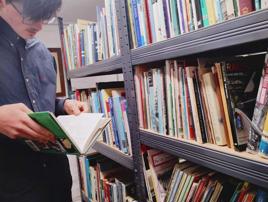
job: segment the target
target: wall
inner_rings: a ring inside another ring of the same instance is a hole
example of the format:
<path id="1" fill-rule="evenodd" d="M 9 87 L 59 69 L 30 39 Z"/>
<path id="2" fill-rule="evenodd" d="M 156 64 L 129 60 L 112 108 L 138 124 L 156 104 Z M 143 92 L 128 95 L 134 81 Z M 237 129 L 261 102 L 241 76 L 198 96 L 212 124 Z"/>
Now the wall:
<path id="1" fill-rule="evenodd" d="M 59 48 L 61 47 L 60 42 L 60 38 L 58 29 L 58 25 L 57 24 L 53 24 L 51 25 L 44 25 L 43 30 L 37 34 L 37 38 L 38 38 L 43 42 L 44 42 L 47 47 L 50 48 Z"/>

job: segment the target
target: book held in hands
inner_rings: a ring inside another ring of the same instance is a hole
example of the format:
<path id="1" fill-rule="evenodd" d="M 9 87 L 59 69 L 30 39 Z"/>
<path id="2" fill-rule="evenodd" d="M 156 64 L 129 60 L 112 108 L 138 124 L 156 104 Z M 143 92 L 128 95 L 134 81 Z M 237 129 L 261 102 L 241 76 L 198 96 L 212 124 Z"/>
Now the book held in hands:
<path id="1" fill-rule="evenodd" d="M 44 144 L 38 143 L 30 140 L 26 140 L 26 142 L 32 149 L 36 151 L 49 152 L 58 152 L 80 154 L 87 154 L 96 141 L 99 136 L 110 121 L 110 118 L 103 118 L 103 114 L 99 113 L 82 113 L 78 116 L 72 115 L 64 115 L 55 117 L 53 113 L 49 112 L 34 112 L 29 114 L 30 117 L 42 126 L 46 128 L 53 134 L 56 136 L 56 142 L 54 143 L 48 142 L 50 143 Z"/>

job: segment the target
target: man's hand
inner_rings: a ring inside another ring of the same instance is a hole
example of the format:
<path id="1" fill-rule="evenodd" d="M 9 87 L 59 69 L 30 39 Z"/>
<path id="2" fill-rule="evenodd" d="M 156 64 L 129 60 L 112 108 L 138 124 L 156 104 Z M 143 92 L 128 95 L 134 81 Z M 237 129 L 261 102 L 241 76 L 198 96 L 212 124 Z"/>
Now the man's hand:
<path id="1" fill-rule="evenodd" d="M 12 139 L 24 138 L 36 141 L 43 143 L 47 143 L 49 141 L 53 142 L 55 141 L 55 137 L 46 129 L 41 126 L 31 119 L 28 115 L 31 111 L 27 106 L 21 103 L 19 104 L 13 104 L 0 106 L 0 133 L 3 134 Z"/>
<path id="2" fill-rule="evenodd" d="M 84 102 L 82 102 L 74 100 L 69 100 L 67 99 L 64 104 L 64 109 L 67 114 L 72 115 L 78 115 L 82 112 L 88 112 L 88 107 L 86 103 Z"/>

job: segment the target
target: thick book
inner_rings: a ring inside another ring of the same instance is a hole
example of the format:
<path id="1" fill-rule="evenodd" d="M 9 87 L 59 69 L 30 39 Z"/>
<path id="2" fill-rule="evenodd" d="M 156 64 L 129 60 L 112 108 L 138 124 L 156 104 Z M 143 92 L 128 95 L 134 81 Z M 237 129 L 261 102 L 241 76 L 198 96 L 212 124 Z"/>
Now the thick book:
<path id="1" fill-rule="evenodd" d="M 55 143 L 48 142 L 50 143 L 44 144 L 39 143 L 29 140 L 24 141 L 35 151 L 49 152 L 56 153 L 54 152 L 68 153 L 83 154 L 87 154 L 96 141 L 97 139 L 109 122 L 111 120 L 108 118 L 103 118 L 103 114 L 99 113 L 82 113 L 78 116 L 72 115 L 64 115 L 56 117 L 52 113 L 48 112 L 34 112 L 29 114 L 30 117 L 38 123 L 49 130 L 57 138 Z"/>

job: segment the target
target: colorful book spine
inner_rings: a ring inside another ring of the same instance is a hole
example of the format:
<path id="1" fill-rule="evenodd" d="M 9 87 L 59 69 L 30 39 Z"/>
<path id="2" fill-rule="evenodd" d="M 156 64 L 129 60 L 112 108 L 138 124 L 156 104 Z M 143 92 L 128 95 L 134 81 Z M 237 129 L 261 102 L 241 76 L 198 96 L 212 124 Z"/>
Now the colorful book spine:
<path id="1" fill-rule="evenodd" d="M 202 22 L 204 23 L 202 23 L 204 27 L 208 26 L 209 24 L 208 13 L 207 9 L 206 0 L 200 0 L 201 8 L 202 18 Z"/>
<path id="2" fill-rule="evenodd" d="M 259 87 L 257 98 L 253 116 L 252 121 L 255 124 L 262 130 L 263 130 L 264 124 L 264 120 L 266 116 L 268 109 L 268 53 L 265 58 L 265 67 L 264 67 L 262 76 L 261 81 Z M 249 138 L 247 146 L 247 152 L 255 154 L 257 153 L 260 140 L 260 135 L 255 132 L 253 128 L 251 128 L 249 132 Z"/>
<path id="3" fill-rule="evenodd" d="M 141 36 L 140 25 L 138 13 L 137 1 L 136 0 L 132 0 L 132 10 L 134 22 L 134 24 L 137 40 L 137 45 L 138 47 L 143 46 L 142 38 Z"/>
<path id="4" fill-rule="evenodd" d="M 249 13 L 253 11 L 253 7 L 252 2 L 251 0 L 238 0 L 239 4 L 239 7 L 240 15 L 244 15 Z"/>
<path id="5" fill-rule="evenodd" d="M 261 4 L 260 0 L 255 0 L 254 2 L 255 6 L 255 10 L 260 10 L 261 8 Z"/>

